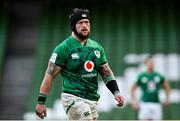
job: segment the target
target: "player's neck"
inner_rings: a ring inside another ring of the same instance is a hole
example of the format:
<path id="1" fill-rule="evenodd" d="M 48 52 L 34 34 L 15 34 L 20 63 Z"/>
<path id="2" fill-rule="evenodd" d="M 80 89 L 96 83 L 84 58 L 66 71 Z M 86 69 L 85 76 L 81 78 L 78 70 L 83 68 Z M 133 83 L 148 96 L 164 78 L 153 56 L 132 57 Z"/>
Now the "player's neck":
<path id="1" fill-rule="evenodd" d="M 74 32 L 72 32 L 72 37 L 76 39 L 78 41 L 83 45 L 86 43 L 87 39 L 80 39 L 77 35 L 76 36 Z"/>
<path id="2" fill-rule="evenodd" d="M 154 70 L 152 69 L 147 69 L 148 74 L 149 73 L 153 73 Z"/>

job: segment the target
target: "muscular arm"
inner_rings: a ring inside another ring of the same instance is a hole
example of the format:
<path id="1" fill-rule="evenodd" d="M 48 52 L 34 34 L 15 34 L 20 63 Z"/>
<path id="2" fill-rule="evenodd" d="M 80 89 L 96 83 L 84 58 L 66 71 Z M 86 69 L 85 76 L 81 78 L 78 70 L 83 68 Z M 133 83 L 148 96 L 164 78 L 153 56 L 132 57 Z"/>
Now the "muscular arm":
<path id="1" fill-rule="evenodd" d="M 130 90 L 131 96 L 131 105 L 133 109 L 138 110 L 139 108 L 139 106 L 137 98 L 135 93 L 137 89 L 137 87 L 138 87 L 136 83 L 134 83 L 131 88 Z"/>
<path id="2" fill-rule="evenodd" d="M 169 104 L 170 102 L 170 94 L 171 88 L 168 82 L 168 81 L 165 80 L 163 84 L 163 87 L 166 93 L 166 102 L 165 103 Z"/>
<path id="3" fill-rule="evenodd" d="M 114 78 L 114 75 L 108 64 L 109 63 L 104 63 L 106 64 L 101 65 L 99 72 L 101 75 L 103 79 L 104 80 L 106 80 L 109 76 L 110 78 L 110 76 Z"/>
<path id="4" fill-rule="evenodd" d="M 118 93 L 119 95 L 119 90 L 118 86 L 114 77 L 114 75 L 108 64 L 109 63 L 106 63 L 102 65 L 99 71 L 103 79 L 106 84 L 107 88 L 110 90 L 113 95 L 116 95 Z"/>
<path id="5" fill-rule="evenodd" d="M 49 62 L 48 65 L 44 78 L 40 87 L 40 93 L 42 93 L 46 95 L 48 95 L 49 91 L 50 92 L 52 85 L 52 83 L 55 77 L 57 77 L 58 73 L 59 75 L 62 68 L 59 66 L 51 62 Z"/>
<path id="6" fill-rule="evenodd" d="M 122 96 L 121 95 L 116 81 L 114 77 L 114 75 L 108 64 L 109 63 L 104 63 L 106 64 L 101 65 L 99 72 L 101 75 L 103 79 L 106 84 L 107 87 L 111 92 L 114 96 L 115 100 L 118 102 L 117 106 L 123 106 L 124 104 L 124 97 Z"/>
<path id="7" fill-rule="evenodd" d="M 137 102 L 136 96 L 135 93 L 137 88 L 137 84 L 135 82 L 132 86 L 130 91 L 131 95 L 131 99 L 136 102 Z"/>
<path id="8" fill-rule="evenodd" d="M 52 83 L 55 77 L 60 73 L 61 69 L 61 67 L 51 62 L 49 62 L 48 65 L 45 75 L 40 87 L 40 91 L 38 99 L 38 104 L 36 106 L 36 112 L 37 116 L 38 116 L 42 119 L 47 116 L 46 107 L 44 104 L 45 104 L 46 98 L 46 97 L 50 91 L 52 86 Z"/>

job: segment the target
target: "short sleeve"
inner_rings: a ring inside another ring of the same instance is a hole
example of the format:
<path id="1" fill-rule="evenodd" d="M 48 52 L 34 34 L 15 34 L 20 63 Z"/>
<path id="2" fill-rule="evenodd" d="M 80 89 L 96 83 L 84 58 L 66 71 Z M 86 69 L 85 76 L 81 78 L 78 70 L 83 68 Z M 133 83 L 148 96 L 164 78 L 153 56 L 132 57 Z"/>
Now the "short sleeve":
<path id="1" fill-rule="evenodd" d="M 56 64 L 57 65 L 61 66 L 62 68 L 65 64 L 65 62 L 67 55 L 66 51 L 67 53 L 67 48 L 65 44 L 63 43 L 62 43 L 58 45 L 54 50 L 50 59 L 51 62 Z"/>
<path id="2" fill-rule="evenodd" d="M 164 83 L 165 79 L 165 76 L 161 75 L 160 74 L 161 81 L 160 82 L 161 84 Z"/>
<path id="3" fill-rule="evenodd" d="M 101 65 L 107 62 L 107 60 L 105 52 L 103 48 L 102 47 L 101 45 L 100 48 L 101 58 L 100 56 L 101 60 Z"/>
<path id="4" fill-rule="evenodd" d="M 137 77 L 136 84 L 139 85 L 141 84 L 141 77 L 142 77 L 140 73 Z"/>

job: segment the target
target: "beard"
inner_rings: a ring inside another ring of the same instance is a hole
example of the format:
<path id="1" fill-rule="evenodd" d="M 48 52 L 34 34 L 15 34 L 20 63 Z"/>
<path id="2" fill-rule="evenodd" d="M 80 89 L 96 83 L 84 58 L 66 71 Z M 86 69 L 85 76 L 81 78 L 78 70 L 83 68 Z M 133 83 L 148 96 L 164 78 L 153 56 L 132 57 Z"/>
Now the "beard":
<path id="1" fill-rule="evenodd" d="M 87 35 L 83 35 L 81 32 L 79 33 L 76 31 L 74 32 L 77 37 L 82 40 L 87 39 L 89 36 L 90 32 L 89 31 Z"/>

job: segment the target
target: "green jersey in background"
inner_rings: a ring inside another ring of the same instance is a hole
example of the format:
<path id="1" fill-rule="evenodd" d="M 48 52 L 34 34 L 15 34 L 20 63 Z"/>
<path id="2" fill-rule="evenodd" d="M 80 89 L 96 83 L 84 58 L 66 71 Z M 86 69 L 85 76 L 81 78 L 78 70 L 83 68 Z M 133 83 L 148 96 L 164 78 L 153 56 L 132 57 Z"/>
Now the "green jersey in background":
<path id="1" fill-rule="evenodd" d="M 87 41 L 84 46 L 78 41 L 71 36 L 65 40 L 55 48 L 51 58 L 50 61 L 62 67 L 61 76 L 62 74 L 63 80 L 63 92 L 64 92 L 76 95 L 86 99 L 93 100 L 97 101 L 100 97 L 98 93 L 97 94 L 98 86 L 97 80 L 98 72 L 100 65 L 101 65 L 107 62 L 106 56 L 105 55 L 104 50 L 101 45 L 100 45 L 96 42 L 90 39 L 87 39 Z"/>
<path id="2" fill-rule="evenodd" d="M 149 73 L 145 72 L 143 73 L 141 73 L 138 77 L 138 79 L 136 83 L 137 83 L 138 87 L 140 87 L 142 92 L 142 94 L 141 101 L 146 102 L 153 102 L 157 103 L 159 102 L 159 98 L 158 95 L 160 94 L 158 94 L 165 79 L 163 76 L 156 72 Z"/>

